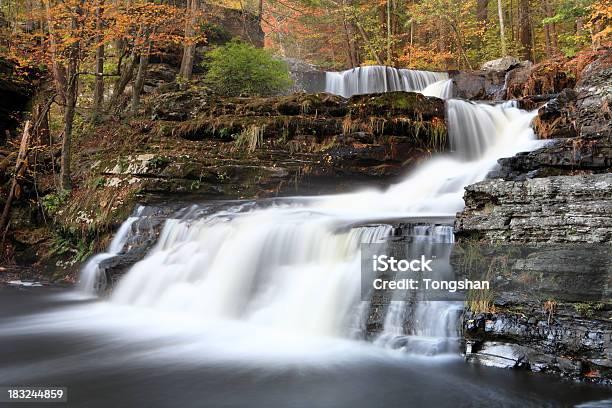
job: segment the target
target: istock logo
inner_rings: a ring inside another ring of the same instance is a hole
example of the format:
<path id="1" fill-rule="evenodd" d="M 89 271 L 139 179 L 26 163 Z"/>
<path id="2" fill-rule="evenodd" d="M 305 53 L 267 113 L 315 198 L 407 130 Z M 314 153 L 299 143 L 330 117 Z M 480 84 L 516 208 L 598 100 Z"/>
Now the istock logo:
<path id="1" fill-rule="evenodd" d="M 399 272 L 404 272 L 408 271 L 417 272 L 419 271 L 424 272 L 431 272 L 432 270 L 429 264 L 434 260 L 428 259 L 423 254 L 420 259 L 414 259 L 410 260 L 404 259 L 399 259 L 385 255 L 373 255 L 373 270 L 377 272 L 384 272 L 388 271 Z"/>

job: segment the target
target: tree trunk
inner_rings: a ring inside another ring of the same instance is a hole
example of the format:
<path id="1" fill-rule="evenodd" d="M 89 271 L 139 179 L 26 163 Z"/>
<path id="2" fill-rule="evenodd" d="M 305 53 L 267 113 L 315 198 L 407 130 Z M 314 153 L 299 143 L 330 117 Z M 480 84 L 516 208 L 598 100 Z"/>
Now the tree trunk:
<path id="1" fill-rule="evenodd" d="M 367 35 L 367 34 L 361 25 L 357 20 L 356 22 L 356 26 L 360 34 L 363 39 L 365 45 L 369 50 L 372 55 L 375 59 L 378 65 L 384 65 L 383 61 L 377 53 L 375 49 L 372 45 Z"/>
<path id="2" fill-rule="evenodd" d="M 518 5 L 519 9 L 518 10 L 519 39 L 523 50 L 522 57 L 527 60 L 533 60 L 532 51 L 532 37 L 530 19 L 530 7 L 529 0 L 519 0 Z"/>
<path id="3" fill-rule="evenodd" d="M 25 124 L 24 129 L 16 162 L 16 166 L 9 191 L 0 220 L 0 234 L 4 235 L 5 232 L 8 225 L 12 203 L 18 189 L 18 178 L 24 174 L 30 141 L 31 127 L 31 122 L 27 121 Z"/>
<path id="4" fill-rule="evenodd" d="M 135 44 L 132 50 L 129 63 L 127 64 L 121 72 L 121 75 L 117 79 L 114 85 L 113 89 L 113 93 L 108 104 L 108 111 L 111 112 L 118 106 L 121 98 L 127 86 L 132 79 L 134 70 L 139 62 L 139 53 Z M 139 35 L 143 32 L 141 31 Z M 137 42 L 135 39 L 135 43 Z"/>
<path id="5" fill-rule="evenodd" d="M 44 98 L 41 99 L 35 106 L 33 110 L 33 118 L 35 118 L 37 126 L 34 127 L 35 130 L 33 131 L 34 137 L 33 137 L 35 145 L 40 145 L 45 146 L 51 144 L 50 136 L 49 123 L 49 116 L 48 112 L 51 104 L 52 98 L 48 101 L 46 106 L 43 106 L 43 102 Z"/>
<path id="6" fill-rule="evenodd" d="M 144 82 L 149 62 L 149 57 L 151 49 L 151 40 L 147 40 L 148 44 L 147 49 L 142 52 L 139 59 L 139 64 L 137 74 L 134 82 L 132 96 L 131 111 L 133 115 L 136 115 L 138 111 L 140 100 L 140 96 L 142 92 L 144 86 Z"/>
<path id="7" fill-rule="evenodd" d="M 192 76 L 196 45 L 195 34 L 195 28 L 197 23 L 198 1 L 200 0 L 188 0 L 187 7 L 188 18 L 186 19 L 184 36 L 185 38 L 185 42 L 179 74 L 179 76 L 185 80 L 190 80 Z"/>
<path id="8" fill-rule="evenodd" d="M 477 19 L 479 22 L 486 23 L 488 19 L 488 4 L 489 0 L 477 0 Z"/>
<path id="9" fill-rule="evenodd" d="M 95 40 L 97 42 L 95 62 L 95 78 L 93 102 L 92 113 L 92 121 L 97 121 L 99 117 L 103 104 L 104 96 L 104 77 L 103 75 L 104 71 L 105 49 L 104 45 L 102 43 L 102 15 L 104 8 L 104 0 L 99 0 L 98 6 L 96 9 L 96 30 L 97 32 Z"/>
<path id="10" fill-rule="evenodd" d="M 71 61 L 69 64 L 69 84 L 66 93 L 66 105 L 64 111 L 64 124 L 62 136 L 61 149 L 60 180 L 60 185 L 63 190 L 71 190 L 71 140 L 73 124 L 76 109 L 77 91 L 78 88 L 76 74 L 75 63 Z"/>
<path id="11" fill-rule="evenodd" d="M 502 4 L 501 0 L 497 0 L 498 14 L 499 21 L 500 27 L 500 38 L 502 57 L 507 55 L 505 36 L 505 29 L 503 13 Z"/>
<path id="12" fill-rule="evenodd" d="M 392 0 L 387 0 L 386 20 L 387 30 L 387 65 L 392 65 L 392 36 L 391 15 L 391 10 L 392 12 L 391 3 Z"/>
<path id="13" fill-rule="evenodd" d="M 55 34 L 54 23 L 51 17 L 50 3 L 48 0 L 44 2 L 47 21 L 47 25 L 49 36 L 49 44 L 52 62 L 52 71 L 54 84 L 60 99 L 60 105 L 65 105 L 65 92 L 67 84 L 66 73 L 66 68 L 58 62 L 59 60 L 57 53 L 57 43 Z"/>
<path id="14" fill-rule="evenodd" d="M 78 93 L 78 77 L 80 41 L 77 41 L 69 46 L 67 74 L 66 103 L 64 114 L 64 123 L 61 147 L 61 158 L 60 181 L 61 189 L 66 190 L 71 189 L 71 141 L 72 131 Z M 76 32 L 78 25 L 78 18 L 74 16 L 71 23 L 73 31 Z M 75 10 L 75 14 L 80 14 L 80 10 Z"/>

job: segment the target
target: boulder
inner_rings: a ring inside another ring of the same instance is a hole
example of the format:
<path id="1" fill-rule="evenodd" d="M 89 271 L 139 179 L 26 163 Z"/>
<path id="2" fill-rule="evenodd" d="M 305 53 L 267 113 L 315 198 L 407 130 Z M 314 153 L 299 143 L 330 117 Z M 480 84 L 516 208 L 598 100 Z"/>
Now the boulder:
<path id="1" fill-rule="evenodd" d="M 488 61 L 482 64 L 481 70 L 490 71 L 507 71 L 512 68 L 518 65 L 519 61 L 514 57 L 510 56 L 506 56 L 495 60 Z"/>
<path id="2" fill-rule="evenodd" d="M 164 63 L 156 63 L 154 64 L 150 64 L 148 68 L 143 90 L 144 93 L 149 93 L 154 91 L 163 86 L 173 83 L 178 75 L 178 70 L 172 66 Z"/>
<path id="3" fill-rule="evenodd" d="M 179 90 L 162 93 L 155 93 L 151 94 L 151 100 L 148 101 L 147 108 L 151 115 L 152 120 L 182 121 L 196 117 L 200 111 L 204 110 L 210 102 L 209 92 L 206 88 L 200 87 L 191 87 L 184 90 Z"/>
<path id="4" fill-rule="evenodd" d="M 451 77 L 453 81 L 453 91 L 455 97 L 472 100 L 488 100 L 497 99 L 497 96 L 504 87 L 505 71 L 496 71 L 490 70 L 488 71 L 475 71 L 471 72 L 463 71 L 456 73 L 451 72 Z"/>
<path id="5" fill-rule="evenodd" d="M 530 62 L 527 63 L 513 69 L 508 72 L 505 78 L 505 83 L 504 87 L 506 92 L 505 99 L 513 99 L 525 96 L 523 90 L 524 85 L 528 80 L 531 74 L 534 65 Z"/>

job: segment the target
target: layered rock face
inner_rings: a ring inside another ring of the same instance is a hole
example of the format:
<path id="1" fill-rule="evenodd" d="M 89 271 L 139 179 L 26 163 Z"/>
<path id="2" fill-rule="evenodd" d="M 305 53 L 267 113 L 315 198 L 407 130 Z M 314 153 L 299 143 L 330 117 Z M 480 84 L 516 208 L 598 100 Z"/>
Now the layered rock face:
<path id="1" fill-rule="evenodd" d="M 467 187 L 465 196 L 466 208 L 457 218 L 455 226 L 459 237 L 477 238 L 489 242 L 535 243 L 540 242 L 568 242 L 603 243 L 612 241 L 612 173 L 574 176 L 557 176 L 516 181 L 487 180 Z"/>
<path id="2" fill-rule="evenodd" d="M 392 93 L 354 97 L 349 99 L 323 94 L 297 94 L 283 97 L 218 99 L 196 90 L 170 92 L 154 97 L 150 110 L 151 117 L 158 121 L 165 121 L 163 127 L 173 135 L 184 139 L 206 143 L 232 142 L 243 147 L 237 150 L 254 150 L 259 146 L 266 146 L 268 155 L 286 156 L 284 161 L 291 161 L 291 156 L 308 155 L 310 164 L 308 174 L 313 175 L 394 177 L 406 167 L 433 152 L 445 150 L 447 146 L 447 134 L 444 122 L 444 104 L 442 100 L 415 93 Z M 269 164 L 274 167 L 283 166 L 280 160 Z M 293 177 L 293 171 L 282 171 L 286 177 Z"/>
<path id="3" fill-rule="evenodd" d="M 539 110 L 536 127 L 541 136 L 555 138 L 543 148 L 499 161 L 499 167 L 489 175 L 489 179 L 466 188 L 465 199 L 466 207 L 457 217 L 455 228 L 459 242 L 480 242 L 516 245 L 535 245 L 537 249 L 525 258 L 515 260 L 513 267 L 517 273 L 508 279 L 510 283 L 530 283 L 521 289 L 509 285 L 491 293 L 491 304 L 488 310 L 467 310 L 464 316 L 463 324 L 466 340 L 466 355 L 469 360 L 491 365 L 518 367 L 607 382 L 612 382 L 612 293 L 609 288 L 612 281 L 612 268 L 609 262 L 612 257 L 612 132 L 610 110 L 612 74 L 612 55 L 609 51 L 583 69 L 575 89 L 566 89 Z"/>
<path id="4" fill-rule="evenodd" d="M 353 191 L 360 187 L 391 184 L 410 166 L 438 151 L 448 148 L 443 100 L 414 93 L 396 93 L 360 96 L 349 99 L 323 94 L 304 94 L 267 98 L 216 98 L 198 87 L 183 91 L 167 92 L 146 97 L 144 103 L 147 112 L 153 119 L 103 123 L 97 128 L 95 137 L 79 140 L 76 174 L 83 174 L 81 186 L 54 216 L 57 224 L 74 231 L 95 231 L 100 234 L 112 231 L 126 218 L 138 202 L 150 204 L 172 195 L 172 201 L 184 200 L 255 198 Z M 43 195 L 46 191 L 40 182 L 37 186 Z"/>

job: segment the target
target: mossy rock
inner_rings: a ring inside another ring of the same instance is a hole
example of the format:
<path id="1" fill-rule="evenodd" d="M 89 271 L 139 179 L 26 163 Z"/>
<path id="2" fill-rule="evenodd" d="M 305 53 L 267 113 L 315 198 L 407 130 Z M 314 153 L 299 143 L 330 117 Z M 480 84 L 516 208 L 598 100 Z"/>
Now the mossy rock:
<path id="1" fill-rule="evenodd" d="M 440 99 L 432 97 L 427 97 L 419 93 L 409 92 L 391 92 L 382 94 L 361 95 L 355 96 L 349 99 L 349 111 L 352 116 L 378 116 L 383 117 L 406 116 L 428 120 L 434 117 L 444 118 L 444 102 Z"/>

